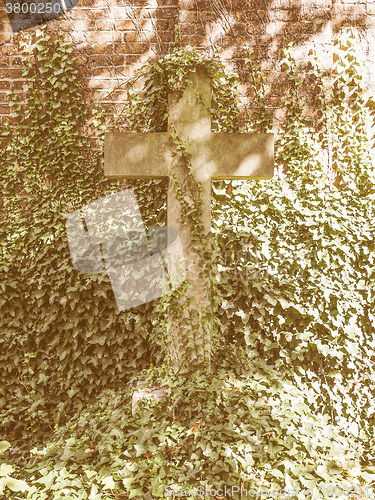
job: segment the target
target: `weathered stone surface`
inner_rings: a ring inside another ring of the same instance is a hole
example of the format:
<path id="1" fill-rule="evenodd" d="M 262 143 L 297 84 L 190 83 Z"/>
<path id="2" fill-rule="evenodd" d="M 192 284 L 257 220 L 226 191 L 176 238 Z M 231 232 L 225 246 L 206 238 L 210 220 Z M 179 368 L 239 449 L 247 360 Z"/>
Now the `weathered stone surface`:
<path id="1" fill-rule="evenodd" d="M 210 232 L 211 222 L 211 182 L 212 178 L 233 179 L 264 179 L 271 178 L 273 174 L 273 134 L 258 134 L 212 133 L 211 128 L 211 116 L 209 110 L 211 106 L 211 81 L 205 70 L 190 73 L 191 82 L 181 95 L 176 93 L 169 96 L 169 108 L 168 131 L 164 133 L 124 133 L 118 132 L 106 134 L 104 154 L 105 158 L 104 172 L 108 177 L 143 178 L 170 176 L 175 173 L 181 178 L 184 174 L 172 154 L 174 146 L 171 136 L 171 131 L 176 132 L 179 139 L 185 143 L 191 158 L 192 175 L 197 183 L 201 183 L 202 215 L 201 222 L 206 233 Z M 173 186 L 169 182 L 168 191 L 168 199 L 167 224 L 178 231 L 185 260 L 186 278 L 193 284 L 188 294 L 193 300 L 192 308 L 198 313 L 198 317 L 203 318 L 204 312 L 209 305 L 208 293 L 202 273 L 204 263 L 192 245 L 193 235 L 191 225 L 179 223 L 181 209 Z M 211 341 L 209 330 L 201 325 L 192 325 L 187 318 L 180 318 L 180 322 L 184 325 L 177 329 L 171 319 L 167 334 L 170 359 L 177 372 L 184 363 L 184 352 L 183 345 L 194 329 L 197 358 L 209 361 Z"/>
<path id="2" fill-rule="evenodd" d="M 132 399 L 132 416 L 136 413 L 138 406 L 138 401 L 144 398 L 153 398 L 157 401 L 160 401 L 164 395 L 164 392 L 160 388 L 156 387 L 148 386 L 146 381 L 137 381 L 137 387 L 133 394 Z"/>

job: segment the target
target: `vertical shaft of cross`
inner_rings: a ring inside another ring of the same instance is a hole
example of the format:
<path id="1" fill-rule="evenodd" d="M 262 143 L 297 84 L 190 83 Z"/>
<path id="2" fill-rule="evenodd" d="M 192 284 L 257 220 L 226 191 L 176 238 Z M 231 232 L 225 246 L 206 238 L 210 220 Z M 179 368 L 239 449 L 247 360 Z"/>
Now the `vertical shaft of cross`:
<path id="1" fill-rule="evenodd" d="M 187 308 L 184 313 L 184 317 L 177 327 L 171 316 L 169 320 L 168 335 L 170 352 L 175 362 L 175 368 L 191 368 L 193 364 L 210 364 L 211 340 L 209 309 L 210 303 L 208 293 L 207 284 L 203 274 L 205 264 L 204 259 L 205 255 L 194 247 L 193 221 L 185 221 L 181 224 L 181 207 L 176 195 L 174 183 L 169 179 L 168 188 L 168 226 L 178 229 L 185 258 L 186 278 L 190 283 L 185 299 Z M 194 153 L 201 141 L 205 142 L 211 133 L 211 117 L 209 109 L 211 102 L 211 81 L 206 73 L 200 72 L 190 74 L 191 82 L 184 91 L 182 96 L 175 94 L 169 95 L 169 117 L 168 124 L 169 132 L 177 133 L 177 139 L 187 143 L 187 153 L 192 155 L 191 169 L 195 185 L 183 187 L 184 196 L 187 203 L 193 203 L 189 188 L 197 195 L 197 185 L 201 186 L 200 198 L 202 203 L 202 213 L 199 222 L 206 236 L 210 231 L 211 225 L 211 177 L 204 167 L 205 161 L 205 156 L 202 148 L 200 156 Z M 185 167 L 178 164 L 178 159 L 174 164 L 173 169 L 179 183 L 186 179 Z M 209 252 L 209 248 L 205 248 L 205 253 Z M 189 305 L 189 300 L 193 300 L 193 304 Z"/>

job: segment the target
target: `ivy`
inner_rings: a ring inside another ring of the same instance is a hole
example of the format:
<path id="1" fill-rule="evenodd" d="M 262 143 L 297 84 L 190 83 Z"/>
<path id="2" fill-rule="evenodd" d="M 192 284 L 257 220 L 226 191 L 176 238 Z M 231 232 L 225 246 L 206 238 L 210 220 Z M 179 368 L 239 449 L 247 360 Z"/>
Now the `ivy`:
<path id="1" fill-rule="evenodd" d="M 204 68 L 212 80 L 212 99 L 211 110 L 213 131 L 238 131 L 239 127 L 237 98 L 238 94 L 238 75 L 233 72 L 226 72 L 223 61 L 217 56 L 210 58 L 206 57 L 196 50 L 189 46 L 182 48 L 176 47 L 172 54 L 167 54 L 163 59 L 148 63 L 139 72 L 134 81 L 143 80 L 143 92 L 137 93 L 134 85 L 129 86 L 128 93 L 128 98 L 124 106 L 120 110 L 115 121 L 116 126 L 124 125 L 134 132 L 166 131 L 168 114 L 168 94 L 175 92 L 182 92 L 189 81 L 189 74 L 199 68 Z"/>
<path id="2" fill-rule="evenodd" d="M 118 183 L 106 179 L 103 174 L 103 133 L 106 126 L 102 110 L 94 107 L 91 111 L 85 107 L 85 96 L 71 48 L 59 37 L 53 37 L 44 30 L 36 30 L 34 34 L 20 39 L 20 48 L 23 54 L 25 101 L 20 103 L 15 94 L 10 95 L 13 111 L 12 122 L 2 124 L 3 153 L 0 164 L 3 199 L 2 216 L 0 224 L 1 244 L 1 333 L 0 407 L 2 431 L 13 444 L 16 450 L 29 444 L 31 437 L 38 442 L 71 412 L 78 411 L 83 404 L 105 387 L 122 385 L 133 372 L 148 365 L 152 348 L 144 330 L 151 328 L 151 319 L 147 314 L 153 307 L 146 305 L 127 313 L 118 313 L 109 279 L 105 276 L 79 273 L 72 268 L 65 228 L 66 215 L 100 197 L 120 189 Z M 142 205 L 147 222 L 147 199 Z"/>
<path id="3" fill-rule="evenodd" d="M 4 490 L 8 489 L 13 492 L 24 491 L 28 490 L 28 486 L 26 482 L 21 480 L 16 479 L 10 475 L 14 473 L 15 470 L 14 467 L 3 462 L 0 462 L 0 496 L 2 496 Z M 5 451 L 11 446 L 9 442 L 5 441 L 0 441 L 0 455 L 4 454 Z"/>
<path id="4" fill-rule="evenodd" d="M 313 53 L 307 78 L 316 83 L 316 120 L 304 115 L 303 82 L 289 46 L 284 49 L 282 67 L 290 86 L 286 119 L 275 138 L 276 176 L 269 181 L 214 182 L 212 253 L 207 271 L 211 281 L 216 339 L 211 371 L 198 370 L 187 377 L 178 377 L 163 360 L 165 325 L 161 320 L 168 309 L 183 314 L 188 283 L 174 294 L 130 312 L 117 314 L 106 278 L 76 274 L 69 262 L 62 215 L 120 187 L 103 178 L 100 143 L 104 126 L 100 109 L 90 114 L 81 104 L 84 100 L 68 47 L 39 29 L 34 40 L 25 44 L 30 96 L 24 107 L 14 99 L 15 117 L 20 125 L 3 126 L 4 152 L 1 165 L 5 197 L 1 227 L 4 301 L 2 305 L 2 386 L 9 387 L 0 400 L 4 433 L 24 449 L 21 461 L 16 453 L 5 458 L 18 464 L 12 475 L 30 485 L 18 498 L 51 499 L 163 498 L 167 492 L 193 499 L 206 496 L 199 487 L 217 492 L 226 486 L 273 491 L 295 488 L 294 498 L 304 498 L 307 490 L 328 497 L 335 486 L 335 496 L 371 495 L 375 476 L 374 443 L 374 275 L 373 176 L 368 147 L 367 124 L 372 120 L 373 102 L 365 100 L 353 33 L 342 34 L 335 48 L 335 62 L 330 81 L 319 68 Z M 267 101 L 266 79 L 253 55 L 248 57 L 249 82 L 256 107 L 242 125 L 238 119 L 236 76 L 226 72 L 219 58 L 209 59 L 193 49 L 176 47 L 172 54 L 146 65 L 135 80 L 143 79 L 143 93 L 129 88 L 129 100 L 112 125 L 145 132 L 165 129 L 167 117 L 167 94 L 184 89 L 191 71 L 203 65 L 213 78 L 212 116 L 215 130 L 269 131 L 272 127 Z M 135 186 L 145 218 L 161 221 L 152 209 L 153 199 L 165 218 L 165 184 L 140 182 Z M 184 174 L 174 183 L 187 217 L 186 194 L 190 185 L 189 156 L 177 135 L 173 137 L 177 159 Z M 131 395 L 139 378 L 164 389 L 162 402 L 141 401 L 137 413 L 131 416 Z M 192 216 L 197 248 L 199 243 L 199 190 L 195 190 Z M 86 124 L 95 119 L 99 151 L 93 154 Z M 58 104 L 71 87 L 72 91 L 62 108 Z M 48 124 L 41 135 L 38 130 L 39 119 Z M 57 74 L 50 67 L 52 58 L 58 62 Z M 244 496 L 234 489 L 233 499 Z M 32 436 L 32 451 L 26 450 Z M 42 139 L 49 147 L 40 149 Z"/>
<path id="5" fill-rule="evenodd" d="M 285 124 L 276 137 L 276 164 L 281 175 L 261 185 L 252 182 L 238 183 L 228 194 L 224 188 L 216 189 L 222 203 L 216 205 L 216 233 L 222 242 L 221 278 L 220 282 L 222 331 L 228 342 L 244 346 L 251 357 L 259 356 L 272 365 L 284 369 L 295 382 L 311 384 L 315 393 L 310 403 L 311 409 L 330 416 L 331 421 L 340 427 L 344 435 L 357 439 L 365 445 L 362 462 L 373 467 L 374 363 L 375 346 L 373 338 L 374 307 L 373 282 L 374 277 L 373 246 L 374 235 L 373 174 L 368 147 L 367 125 L 371 119 L 369 103 L 365 101 L 353 34 L 342 35 L 336 46 L 332 88 L 324 93 L 326 86 L 322 72 L 311 62 L 313 78 L 320 78 L 318 89 L 323 119 L 315 129 L 303 115 L 302 91 L 303 82 L 298 79 L 298 68 L 288 50 L 284 53 L 284 69 L 290 79 L 290 100 Z M 325 146 L 329 147 L 329 163 L 324 165 Z M 233 252 L 223 252 L 231 245 Z"/>

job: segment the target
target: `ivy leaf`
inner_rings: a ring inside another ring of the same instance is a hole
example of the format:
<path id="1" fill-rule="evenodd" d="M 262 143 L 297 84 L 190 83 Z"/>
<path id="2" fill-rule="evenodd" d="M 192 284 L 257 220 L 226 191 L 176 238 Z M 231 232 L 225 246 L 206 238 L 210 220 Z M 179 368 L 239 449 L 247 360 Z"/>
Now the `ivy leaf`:
<path id="1" fill-rule="evenodd" d="M 90 470 L 85 470 L 86 476 L 87 474 L 88 479 L 91 479 L 98 474 L 96 471 Z"/>
<path id="2" fill-rule="evenodd" d="M 112 490 L 116 488 L 116 485 L 114 481 L 112 476 L 107 476 L 107 477 L 102 479 L 101 482 L 103 485 L 103 489 L 110 489 Z"/>
<path id="3" fill-rule="evenodd" d="M 2 480 L 5 485 L 11 490 L 14 492 L 18 492 L 19 491 L 23 492 L 27 490 L 28 489 L 28 485 L 25 481 L 19 480 L 12 478 L 3 478 Z"/>
<path id="4" fill-rule="evenodd" d="M 7 441 L 0 441 L 0 454 L 4 453 L 9 447 L 10 449 L 11 444 Z"/>
<path id="5" fill-rule="evenodd" d="M 0 465 L 0 476 L 3 476 L 11 474 L 14 470 L 14 468 L 10 465 L 4 464 L 4 463 Z"/>

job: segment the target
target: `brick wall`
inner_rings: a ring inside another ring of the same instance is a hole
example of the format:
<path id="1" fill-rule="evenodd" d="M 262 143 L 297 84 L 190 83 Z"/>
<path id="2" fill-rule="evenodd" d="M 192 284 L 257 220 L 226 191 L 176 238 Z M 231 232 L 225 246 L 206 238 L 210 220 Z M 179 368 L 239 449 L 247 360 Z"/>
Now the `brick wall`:
<path id="1" fill-rule="evenodd" d="M 361 48 L 366 65 L 368 83 L 372 93 L 375 86 L 375 3 L 363 0 L 149 0 L 80 0 L 77 6 L 62 17 L 47 23 L 50 32 L 63 31 L 74 46 L 91 99 L 101 102 L 110 114 L 117 111 L 125 98 L 125 93 L 120 86 L 150 57 L 160 57 L 172 50 L 177 24 L 181 43 L 201 47 L 209 55 L 219 51 L 225 58 L 229 66 L 238 72 L 244 85 L 247 77 L 243 62 L 251 47 L 260 55 L 271 86 L 269 104 L 274 110 L 276 119 L 282 115 L 282 107 L 286 91 L 280 73 L 281 48 L 291 41 L 295 42 L 295 54 L 303 68 L 312 45 L 316 46 L 326 67 L 331 65 L 333 40 L 343 26 L 356 26 L 361 34 Z M 0 116 L 10 114 L 5 93 L 12 81 L 15 89 L 22 93 L 22 83 L 20 61 L 15 40 L 19 35 L 13 34 L 5 11 L 5 4 L 0 3 Z M 244 87 L 243 100 L 249 100 Z M 306 88 L 307 101 L 311 89 Z"/>

